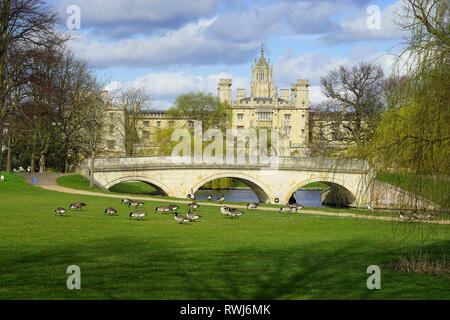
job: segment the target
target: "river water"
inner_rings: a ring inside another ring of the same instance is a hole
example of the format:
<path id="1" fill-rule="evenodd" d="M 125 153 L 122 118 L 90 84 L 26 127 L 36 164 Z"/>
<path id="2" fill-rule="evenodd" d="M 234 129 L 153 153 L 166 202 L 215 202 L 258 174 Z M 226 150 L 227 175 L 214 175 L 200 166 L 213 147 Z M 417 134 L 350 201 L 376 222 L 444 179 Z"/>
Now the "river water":
<path id="1" fill-rule="evenodd" d="M 207 195 L 212 195 L 214 200 L 224 194 L 225 201 L 234 202 L 258 202 L 258 199 L 256 195 L 252 190 L 248 189 L 226 190 L 208 190 L 202 189 L 195 192 L 196 199 L 201 200 L 206 200 Z M 294 197 L 297 203 L 304 206 L 317 207 L 326 207 L 321 204 L 321 194 L 322 190 L 306 189 L 301 189 L 294 192 Z"/>

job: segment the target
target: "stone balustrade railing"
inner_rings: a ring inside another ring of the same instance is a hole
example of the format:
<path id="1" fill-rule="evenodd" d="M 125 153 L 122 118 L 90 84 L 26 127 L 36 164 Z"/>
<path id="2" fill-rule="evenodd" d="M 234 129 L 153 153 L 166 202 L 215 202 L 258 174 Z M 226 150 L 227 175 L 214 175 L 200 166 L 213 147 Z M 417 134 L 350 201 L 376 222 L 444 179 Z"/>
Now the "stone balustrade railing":
<path id="1" fill-rule="evenodd" d="M 99 158 L 95 159 L 95 171 L 141 170 L 180 168 L 199 168 L 197 169 L 212 168 L 255 169 L 267 169 L 319 171 L 336 172 L 367 173 L 370 169 L 368 162 L 363 160 L 353 159 L 336 159 L 324 158 L 302 157 L 266 157 L 268 158 L 240 156 L 215 158 L 216 157 L 183 157 L 161 156 L 147 156 L 143 157 L 128 157 L 106 158 Z M 81 167 L 85 169 L 89 169 L 89 158 L 82 163 Z"/>

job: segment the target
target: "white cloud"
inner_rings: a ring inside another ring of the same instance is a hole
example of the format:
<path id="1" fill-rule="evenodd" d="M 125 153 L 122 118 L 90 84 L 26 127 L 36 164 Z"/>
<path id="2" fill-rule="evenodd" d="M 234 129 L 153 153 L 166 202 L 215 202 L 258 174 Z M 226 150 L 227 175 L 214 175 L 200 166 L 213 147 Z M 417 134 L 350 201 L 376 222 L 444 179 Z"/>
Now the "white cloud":
<path id="1" fill-rule="evenodd" d="M 367 20 L 372 13 L 367 13 L 367 7 L 355 10 L 353 15 L 354 19 L 343 19 L 337 24 L 340 26 L 333 31 L 323 36 L 322 40 L 329 44 L 336 44 L 344 42 L 351 42 L 369 40 L 389 40 L 399 38 L 403 35 L 399 28 L 395 23 L 396 15 L 395 17 L 395 12 L 400 11 L 402 4 L 401 0 L 396 3 L 385 7 L 381 12 L 380 23 L 380 28 L 369 28 L 367 24 Z"/>
<path id="2" fill-rule="evenodd" d="M 107 37 L 119 37 L 137 34 L 151 34 L 160 29 L 173 29 L 178 28 L 186 23 L 211 14 L 215 12 L 216 6 L 219 0 L 186 1 L 172 0 L 94 0 L 62 0 L 56 6 L 62 17 L 68 17 L 66 10 L 68 6 L 75 5 L 79 6 L 81 10 L 81 28 L 93 28 L 96 34 L 100 34 Z"/>
<path id="3" fill-rule="evenodd" d="M 113 42 L 100 42 L 96 40 L 90 40 L 87 34 L 83 34 L 77 39 L 71 42 L 71 46 L 77 55 L 87 58 L 94 67 L 128 66 L 132 67 L 139 66 L 156 66 L 172 64 L 210 64 L 223 62 L 231 64 L 246 61 L 255 51 L 259 44 L 255 42 L 237 44 L 205 38 L 204 31 L 214 22 L 215 18 L 206 20 L 202 19 L 195 23 L 191 23 L 178 30 L 167 32 L 163 35 L 150 38 L 131 38 Z"/>
<path id="4" fill-rule="evenodd" d="M 330 70 L 334 69 L 343 64 L 347 64 L 351 61 L 347 58 L 339 57 L 331 57 L 327 55 L 315 52 L 314 52 L 296 56 L 284 55 L 274 63 L 274 72 L 275 80 L 285 86 L 289 85 L 299 79 L 308 79 L 312 85 L 319 83 L 320 77 Z"/>
<path id="5" fill-rule="evenodd" d="M 152 97 L 152 107 L 159 109 L 166 109 L 170 107 L 178 96 L 185 93 L 201 91 L 217 95 L 217 85 L 220 78 L 231 78 L 233 83 L 233 89 L 240 88 L 246 88 L 248 91 L 249 81 L 247 78 L 235 77 L 231 74 L 223 73 L 212 74 L 205 76 L 191 74 L 184 72 L 163 72 L 159 73 L 153 72 L 138 78 L 136 80 L 123 83 L 116 81 L 111 82 L 106 86 L 106 90 L 113 92 L 118 92 L 122 89 L 130 85 L 139 88 L 144 88 L 148 94 Z"/>

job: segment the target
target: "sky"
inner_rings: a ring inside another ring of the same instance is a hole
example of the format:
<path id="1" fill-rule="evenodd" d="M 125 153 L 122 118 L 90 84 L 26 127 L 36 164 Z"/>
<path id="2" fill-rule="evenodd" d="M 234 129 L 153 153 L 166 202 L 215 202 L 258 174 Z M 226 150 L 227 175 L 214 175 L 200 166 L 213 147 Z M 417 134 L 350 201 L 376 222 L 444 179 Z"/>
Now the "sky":
<path id="1" fill-rule="evenodd" d="M 107 88 L 112 94 L 129 85 L 145 89 L 151 97 L 153 109 L 166 109 L 172 106 L 177 96 L 185 93 L 201 91 L 217 94 L 217 83 L 220 78 L 231 78 L 233 82 L 233 93 L 238 88 L 246 88 L 249 93 L 251 66 L 260 54 L 261 43 L 264 43 L 265 56 L 273 63 L 275 85 L 278 89 L 287 88 L 298 79 L 308 79 L 310 83 L 310 98 L 312 105 L 325 99 L 320 89 L 320 77 L 342 65 L 351 65 L 364 61 L 380 64 L 388 75 L 403 35 L 395 22 L 396 12 L 401 11 L 402 0 L 280 0 L 276 1 L 260 0 L 50 0 L 49 4 L 54 7 L 61 17 L 61 29 L 70 32 L 72 36 L 69 46 L 77 56 L 88 60 L 101 78 L 108 81 Z M 80 9 L 74 11 L 73 5 Z"/>

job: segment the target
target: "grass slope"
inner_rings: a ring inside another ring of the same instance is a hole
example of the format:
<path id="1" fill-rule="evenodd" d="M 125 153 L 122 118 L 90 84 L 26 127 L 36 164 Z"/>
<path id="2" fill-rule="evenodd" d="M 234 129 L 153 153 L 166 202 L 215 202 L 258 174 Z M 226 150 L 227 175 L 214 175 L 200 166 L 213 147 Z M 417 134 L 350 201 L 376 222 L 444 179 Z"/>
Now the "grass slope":
<path id="1" fill-rule="evenodd" d="M 7 182 L 0 185 L 0 299 L 387 299 L 450 299 L 449 284 L 445 278 L 420 274 L 410 274 L 382 268 L 382 290 L 370 290 L 366 289 L 367 267 L 374 264 L 381 266 L 396 258 L 399 252 L 411 250 L 418 244 L 417 233 L 418 224 L 404 223 L 258 211 L 249 212 L 234 220 L 221 215 L 217 208 L 202 206 L 197 210 L 202 217 L 199 222 L 182 225 L 177 224 L 171 215 L 153 214 L 154 208 L 162 203 L 146 202 L 142 209 L 150 213 L 144 221 L 128 221 L 128 210 L 116 199 L 101 197 L 72 195 L 44 190 L 27 184 L 17 176 L 7 174 Z M 439 255 L 449 250 L 448 226 L 423 226 L 425 233 L 432 232 L 432 237 L 427 239 L 424 244 L 432 254 Z M 81 268 L 81 290 L 66 289 L 67 267 L 74 264 Z M 62 217 L 54 216 L 53 211 L 58 206 L 66 207 L 74 201 L 84 201 L 89 205 L 80 212 L 74 210 Z M 103 210 L 111 205 L 119 209 L 119 216 L 103 216 Z"/>
<path id="2" fill-rule="evenodd" d="M 447 179 L 435 179 L 423 177 L 419 177 L 406 175 L 396 174 L 381 174 L 376 178 L 379 180 L 385 182 L 403 189 L 423 196 L 440 204 L 445 208 L 448 208 L 450 205 L 450 181 Z"/>

